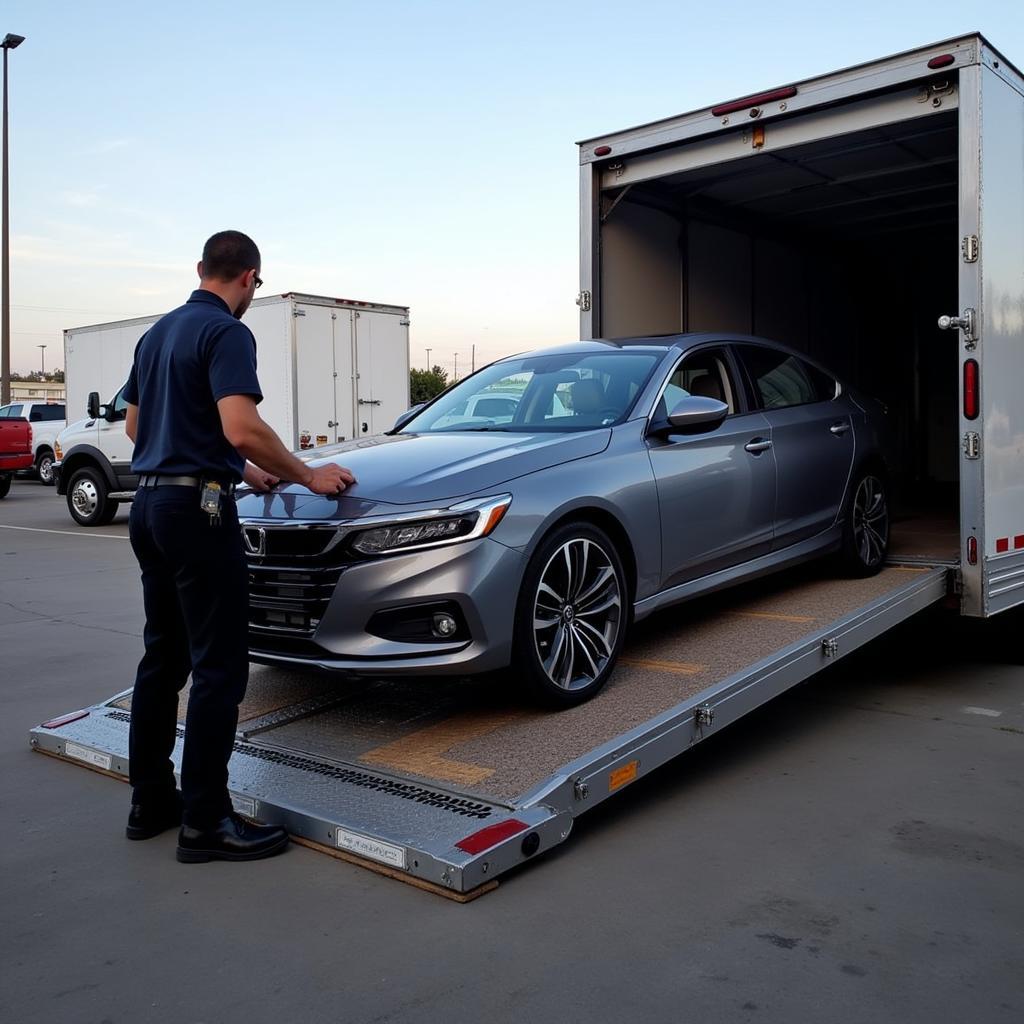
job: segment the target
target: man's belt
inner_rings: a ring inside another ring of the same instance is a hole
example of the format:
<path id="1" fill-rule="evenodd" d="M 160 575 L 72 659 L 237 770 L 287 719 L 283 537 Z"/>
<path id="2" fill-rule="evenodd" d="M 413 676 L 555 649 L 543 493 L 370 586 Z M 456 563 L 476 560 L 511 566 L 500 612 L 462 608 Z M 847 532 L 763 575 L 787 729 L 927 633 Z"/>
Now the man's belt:
<path id="1" fill-rule="evenodd" d="M 185 475 L 140 474 L 138 486 L 146 489 L 170 486 L 197 488 L 201 487 L 204 481 L 213 478 Z M 221 482 L 223 492 L 229 495 L 234 492 L 235 484 Z"/>

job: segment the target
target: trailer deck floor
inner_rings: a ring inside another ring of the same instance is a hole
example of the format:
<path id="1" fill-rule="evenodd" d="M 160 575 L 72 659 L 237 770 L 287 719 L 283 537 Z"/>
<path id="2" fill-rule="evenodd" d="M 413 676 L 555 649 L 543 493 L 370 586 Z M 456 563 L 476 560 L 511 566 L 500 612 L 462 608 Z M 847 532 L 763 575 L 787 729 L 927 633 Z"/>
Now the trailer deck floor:
<path id="1" fill-rule="evenodd" d="M 276 668 L 254 667 L 247 697 L 240 711 L 239 733 L 251 744 L 391 773 L 496 803 L 512 805 L 562 766 L 671 708 L 715 683 L 793 643 L 805 635 L 906 584 L 909 577 L 927 571 L 916 567 L 890 567 L 870 579 L 836 579 L 832 568 L 821 564 L 661 612 L 637 626 L 628 639 L 619 668 L 600 696 L 585 705 L 558 713 L 525 705 L 512 680 L 413 680 L 354 683 Z M 117 699 L 116 706 L 129 710 L 130 694 Z M 183 721 L 187 690 L 179 706 Z"/>

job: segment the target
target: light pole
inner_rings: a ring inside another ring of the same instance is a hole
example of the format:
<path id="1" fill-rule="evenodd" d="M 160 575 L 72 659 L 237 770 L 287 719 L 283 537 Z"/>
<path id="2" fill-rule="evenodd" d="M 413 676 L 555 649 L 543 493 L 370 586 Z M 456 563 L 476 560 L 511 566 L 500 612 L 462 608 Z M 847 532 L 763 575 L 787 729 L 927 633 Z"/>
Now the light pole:
<path id="1" fill-rule="evenodd" d="M 0 405 L 10 403 L 10 307 L 9 284 L 9 213 L 8 178 L 8 51 L 15 48 L 24 41 L 24 37 L 8 33 L 0 43 L 3 53 L 2 172 L 2 231 L 0 235 L 0 249 L 2 253 L 0 272 L 2 295 L 0 307 Z"/>
<path id="2" fill-rule="evenodd" d="M 45 344 L 39 344 L 38 346 L 41 350 L 41 377 L 45 377 L 45 348 L 48 346 Z"/>
<path id="3" fill-rule="evenodd" d="M 458 377 L 458 353 L 456 352 L 454 356 L 454 381 L 457 382 L 459 378 Z"/>
<path id="4" fill-rule="evenodd" d="M 431 369 L 430 360 L 430 354 L 432 350 L 431 348 L 426 348 L 426 369 L 428 373 Z"/>

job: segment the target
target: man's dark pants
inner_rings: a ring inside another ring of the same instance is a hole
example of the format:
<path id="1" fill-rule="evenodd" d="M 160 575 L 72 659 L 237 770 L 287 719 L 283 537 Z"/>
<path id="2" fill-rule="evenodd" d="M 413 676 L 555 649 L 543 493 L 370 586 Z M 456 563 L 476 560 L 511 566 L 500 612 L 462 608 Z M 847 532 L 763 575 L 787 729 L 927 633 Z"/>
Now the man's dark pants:
<path id="1" fill-rule="evenodd" d="M 130 514 L 130 540 L 141 567 L 145 610 L 145 653 L 139 666 L 133 694 L 129 750 L 133 803 L 153 805 L 172 796 L 175 785 L 171 757 L 175 741 L 179 694 L 192 671 L 181 773 L 185 825 L 208 829 L 232 810 L 227 789 L 227 764 L 233 748 L 239 708 L 248 680 L 247 628 L 248 620 L 247 569 L 234 500 L 223 497 L 220 525 L 212 525 L 209 516 L 200 508 L 198 488 L 171 486 L 137 490 Z"/>

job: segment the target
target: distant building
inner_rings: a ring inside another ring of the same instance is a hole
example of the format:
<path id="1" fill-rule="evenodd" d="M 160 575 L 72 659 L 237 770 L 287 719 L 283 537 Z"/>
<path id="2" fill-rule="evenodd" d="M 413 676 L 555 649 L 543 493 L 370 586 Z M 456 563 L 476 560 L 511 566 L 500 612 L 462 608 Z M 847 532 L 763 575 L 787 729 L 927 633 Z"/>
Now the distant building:
<path id="1" fill-rule="evenodd" d="M 26 380 L 11 380 L 10 384 L 11 402 L 24 401 L 48 402 L 63 401 L 66 397 L 65 386 L 64 382 Z"/>

